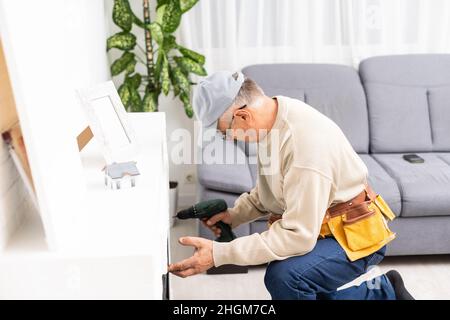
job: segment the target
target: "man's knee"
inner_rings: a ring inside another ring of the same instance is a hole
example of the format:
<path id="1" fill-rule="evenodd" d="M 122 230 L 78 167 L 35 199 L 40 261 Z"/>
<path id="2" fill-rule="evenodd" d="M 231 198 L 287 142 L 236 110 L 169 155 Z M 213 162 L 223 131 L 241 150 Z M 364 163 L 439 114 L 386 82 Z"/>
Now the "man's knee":
<path id="1" fill-rule="evenodd" d="M 266 286 L 268 289 L 274 287 L 272 286 L 278 285 L 285 282 L 288 278 L 289 273 L 288 269 L 283 262 L 283 261 L 270 262 L 267 268 L 265 273 L 264 282 Z"/>
<path id="2" fill-rule="evenodd" d="M 277 269 L 276 262 L 271 262 L 267 266 L 264 278 L 264 283 L 269 292 L 270 292 L 274 284 L 275 283 L 279 282 L 279 278 L 281 277 Z"/>
<path id="3" fill-rule="evenodd" d="M 265 273 L 264 282 L 267 289 L 271 295 L 273 299 L 300 299 L 303 294 L 304 288 L 304 282 L 301 275 L 295 275 L 295 271 L 291 268 L 290 269 L 290 264 L 283 261 L 276 261 L 270 263 L 267 268 Z"/>

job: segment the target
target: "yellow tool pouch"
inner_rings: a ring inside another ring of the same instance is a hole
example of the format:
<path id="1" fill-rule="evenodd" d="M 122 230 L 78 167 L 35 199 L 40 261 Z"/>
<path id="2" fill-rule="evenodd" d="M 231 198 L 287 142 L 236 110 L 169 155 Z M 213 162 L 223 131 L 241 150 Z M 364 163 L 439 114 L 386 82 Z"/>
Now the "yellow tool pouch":
<path id="1" fill-rule="evenodd" d="M 320 236 L 324 237 L 332 235 L 342 247 L 351 261 L 354 261 L 369 255 L 377 251 L 395 238 L 395 234 L 389 229 L 386 219 L 393 220 L 395 215 L 380 195 L 376 195 L 368 186 L 362 193 L 355 198 L 345 203 L 341 203 L 328 209 L 322 225 Z"/>

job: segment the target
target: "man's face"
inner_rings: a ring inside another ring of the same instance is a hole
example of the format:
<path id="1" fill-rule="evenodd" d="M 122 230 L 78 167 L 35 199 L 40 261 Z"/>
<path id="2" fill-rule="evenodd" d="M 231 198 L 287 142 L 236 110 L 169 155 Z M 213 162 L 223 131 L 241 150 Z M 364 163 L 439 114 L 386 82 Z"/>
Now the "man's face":
<path id="1" fill-rule="evenodd" d="M 245 105 L 243 106 L 235 106 L 231 109 L 235 110 L 229 114 L 225 114 L 219 118 L 218 123 L 218 130 L 226 139 L 243 141 L 250 142 L 254 142 L 258 141 L 258 129 L 257 122 L 255 116 L 255 109 L 254 109 Z"/>

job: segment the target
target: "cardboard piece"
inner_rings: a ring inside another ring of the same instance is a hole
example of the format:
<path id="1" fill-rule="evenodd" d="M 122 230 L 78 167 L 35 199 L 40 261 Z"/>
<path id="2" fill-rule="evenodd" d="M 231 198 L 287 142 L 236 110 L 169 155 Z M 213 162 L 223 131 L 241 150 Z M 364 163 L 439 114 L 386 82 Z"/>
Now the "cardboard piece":
<path id="1" fill-rule="evenodd" d="M 23 137 L 16 109 L 15 101 L 9 76 L 2 44 L 0 39 L 0 132 L 6 142 L 12 146 L 17 156 L 21 166 L 29 181 L 32 189 L 34 190 L 34 186 L 30 167 Z"/>
<path id="2" fill-rule="evenodd" d="M 12 89 L 10 81 L 3 49 L 2 44 L 0 39 L 0 133 L 7 131 L 14 127 L 18 122 L 18 118 L 16 110 L 14 98 Z"/>
<path id="3" fill-rule="evenodd" d="M 89 126 L 88 125 L 77 137 L 77 142 L 79 151 L 81 151 L 89 142 L 93 137 L 93 134 Z"/>

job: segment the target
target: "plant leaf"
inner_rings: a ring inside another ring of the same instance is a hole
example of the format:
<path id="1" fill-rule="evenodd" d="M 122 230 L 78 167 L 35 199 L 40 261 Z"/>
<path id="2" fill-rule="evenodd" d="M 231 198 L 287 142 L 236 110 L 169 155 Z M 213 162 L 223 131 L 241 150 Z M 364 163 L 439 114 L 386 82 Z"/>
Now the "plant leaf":
<path id="1" fill-rule="evenodd" d="M 167 52 L 168 52 L 172 49 L 177 47 L 176 40 L 175 36 L 168 34 L 170 35 L 165 36 L 164 39 L 162 46 L 163 50 Z"/>
<path id="2" fill-rule="evenodd" d="M 181 16 L 182 14 L 180 6 L 180 1 L 178 0 L 170 0 L 167 4 L 160 7 L 161 8 L 165 7 L 162 16 L 162 21 L 161 25 L 164 32 L 169 33 L 171 33 L 175 31 L 178 27 L 181 21 Z"/>
<path id="3" fill-rule="evenodd" d="M 128 75 L 133 73 L 135 70 L 135 68 L 137 61 L 136 59 L 133 59 L 127 66 L 125 70 L 125 75 L 128 76 Z"/>
<path id="4" fill-rule="evenodd" d="M 180 94 L 180 99 L 183 103 L 186 115 L 190 118 L 192 118 L 194 113 L 193 110 L 192 106 L 190 102 L 189 96 L 188 94 L 183 92 L 183 93 Z"/>
<path id="5" fill-rule="evenodd" d="M 164 16 L 167 5 L 168 1 L 165 1 L 166 3 L 159 5 L 157 7 L 156 13 L 155 22 L 161 25 L 162 25 L 163 21 L 163 16 Z"/>
<path id="6" fill-rule="evenodd" d="M 157 10 L 160 6 L 165 5 L 171 0 L 157 0 L 157 4 L 156 8 Z"/>
<path id="7" fill-rule="evenodd" d="M 180 94 L 180 90 L 178 86 L 179 85 L 173 85 L 174 97 L 176 97 Z"/>
<path id="8" fill-rule="evenodd" d="M 142 76 L 138 73 L 137 73 L 132 76 L 125 79 L 125 82 L 129 87 L 130 88 L 137 90 L 141 84 L 142 80 Z"/>
<path id="9" fill-rule="evenodd" d="M 118 92 L 118 93 L 124 106 L 127 111 L 130 100 L 130 96 L 131 98 L 130 92 L 128 86 L 124 83 L 119 87 Z"/>
<path id="10" fill-rule="evenodd" d="M 179 66 L 187 72 L 191 72 L 201 76 L 205 76 L 207 75 L 206 70 L 203 68 L 204 67 L 195 61 L 187 57 L 174 57 L 175 60 L 178 65 Z"/>
<path id="11" fill-rule="evenodd" d="M 192 50 L 186 48 L 181 46 L 178 46 L 178 50 L 186 57 L 190 58 L 195 61 L 202 65 L 204 65 L 205 61 L 205 56 Z"/>
<path id="12" fill-rule="evenodd" d="M 164 55 L 162 66 L 160 77 L 161 77 L 161 88 L 163 93 L 167 96 L 169 92 L 170 86 L 169 66 L 169 64 L 167 59 Z"/>
<path id="13" fill-rule="evenodd" d="M 115 48 L 123 50 L 129 50 L 133 49 L 136 44 L 136 39 L 135 35 L 132 34 L 127 32 L 120 32 L 112 36 L 107 39 L 107 48 L 108 52 L 111 48 Z"/>
<path id="14" fill-rule="evenodd" d="M 157 96 L 155 92 L 147 92 L 144 96 L 142 104 L 142 111 L 145 112 L 152 112 L 157 111 Z"/>
<path id="15" fill-rule="evenodd" d="M 113 13 L 113 20 L 115 24 L 125 31 L 129 32 L 131 30 L 133 21 L 133 16 L 128 0 L 114 0 Z"/>
<path id="16" fill-rule="evenodd" d="M 186 93 L 190 92 L 190 85 L 188 77 L 183 73 L 179 67 L 173 67 L 172 70 L 174 79 L 181 92 Z"/>
<path id="17" fill-rule="evenodd" d="M 163 57 L 165 56 L 165 52 L 161 49 L 159 49 L 157 59 L 155 65 L 154 72 L 156 83 L 159 83 L 160 81 L 160 77 L 163 61 Z"/>
<path id="18" fill-rule="evenodd" d="M 122 56 L 112 63 L 111 68 L 111 72 L 112 76 L 115 76 L 126 70 L 128 65 L 134 60 L 135 60 L 135 56 L 134 53 L 126 51 L 127 52 L 124 52 Z"/>
<path id="19" fill-rule="evenodd" d="M 137 89 L 138 88 L 130 88 L 130 86 L 127 87 L 129 87 L 130 95 L 130 103 L 131 111 L 134 112 L 141 112 L 142 110 L 142 101 L 139 93 Z"/>
<path id="20" fill-rule="evenodd" d="M 184 13 L 191 9 L 198 1 L 199 0 L 180 0 L 180 6 L 182 13 Z"/>
<path id="21" fill-rule="evenodd" d="M 169 64 L 169 68 L 170 82 L 171 80 L 174 96 L 175 97 L 177 97 L 180 93 L 181 91 L 176 80 L 175 80 L 173 67 Z"/>
<path id="22" fill-rule="evenodd" d="M 142 28 L 145 28 L 146 26 L 144 22 L 140 19 L 133 13 L 133 23 Z"/>
<path id="23" fill-rule="evenodd" d="M 161 27 L 158 23 L 154 22 L 152 22 L 148 27 L 153 38 L 160 46 L 162 45 L 164 38 L 164 36 Z"/>

